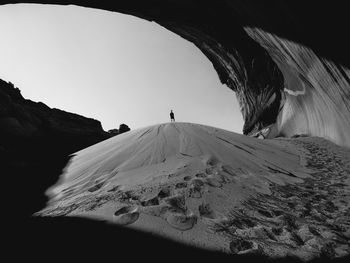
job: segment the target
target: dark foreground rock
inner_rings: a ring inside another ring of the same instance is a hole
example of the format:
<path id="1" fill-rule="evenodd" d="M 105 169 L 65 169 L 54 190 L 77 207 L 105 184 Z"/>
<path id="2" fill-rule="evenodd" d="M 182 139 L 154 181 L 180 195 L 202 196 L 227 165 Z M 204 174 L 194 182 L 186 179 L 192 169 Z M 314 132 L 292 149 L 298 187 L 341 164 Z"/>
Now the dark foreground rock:
<path id="1" fill-rule="evenodd" d="M 14 154 L 18 157 L 18 153 L 31 152 L 30 143 L 37 148 L 43 147 L 43 150 L 52 147 L 57 151 L 69 154 L 110 137 L 109 133 L 104 131 L 99 121 L 72 113 L 49 107 L 41 102 L 35 102 L 25 99 L 21 94 L 19 89 L 15 88 L 13 84 L 0 80 L 0 145 L 3 151 L 5 150 L 7 156 Z M 29 145 L 21 145 L 25 144 L 29 143 Z"/>
<path id="2" fill-rule="evenodd" d="M 13 84 L 0 80 L 0 149 L 1 177 L 18 183 L 15 187 L 20 194 L 24 196 L 26 202 L 22 201 L 22 204 L 29 203 L 31 204 L 22 206 L 20 210 L 22 214 L 31 214 L 45 202 L 46 198 L 43 194 L 47 187 L 51 184 L 55 183 L 58 178 L 56 173 L 61 173 L 64 166 L 69 159 L 68 155 L 101 141 L 111 137 L 108 133 L 103 130 L 99 121 L 57 109 L 52 109 L 43 103 L 25 99 L 21 94 L 19 89 L 14 87 Z M 31 195 L 30 192 L 43 193 L 39 195 Z"/>

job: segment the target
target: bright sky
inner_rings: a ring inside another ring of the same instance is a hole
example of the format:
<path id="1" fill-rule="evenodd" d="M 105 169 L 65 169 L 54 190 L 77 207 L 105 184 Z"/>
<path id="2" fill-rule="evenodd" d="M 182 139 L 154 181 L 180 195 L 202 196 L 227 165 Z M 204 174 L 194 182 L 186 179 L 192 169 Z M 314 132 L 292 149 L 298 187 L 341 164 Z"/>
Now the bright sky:
<path id="1" fill-rule="evenodd" d="M 0 78 L 11 82 L 22 91 L 23 97 L 36 101 L 42 101 L 50 107 L 57 108 L 99 120 L 105 130 L 119 127 L 119 123 L 125 123 L 132 129 L 169 121 L 169 111 L 174 110 L 176 121 L 204 124 L 242 133 L 243 122 L 235 94 L 221 83 L 210 61 L 190 42 L 156 24 L 135 17 L 107 11 L 71 6 L 33 5 L 0 5 Z"/>

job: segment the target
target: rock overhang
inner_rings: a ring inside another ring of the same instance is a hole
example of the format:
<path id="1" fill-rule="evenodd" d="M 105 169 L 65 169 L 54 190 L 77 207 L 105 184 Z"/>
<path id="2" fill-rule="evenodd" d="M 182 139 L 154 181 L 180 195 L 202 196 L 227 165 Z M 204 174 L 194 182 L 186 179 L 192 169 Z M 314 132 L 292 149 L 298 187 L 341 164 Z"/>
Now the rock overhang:
<path id="1" fill-rule="evenodd" d="M 346 48 L 350 43 L 344 33 L 346 29 L 345 16 L 345 8 L 341 5 L 295 1 L 257 1 L 253 0 L 219 1 L 172 1 L 156 0 L 142 1 L 130 0 L 113 3 L 109 1 L 88 2 L 84 1 L 39 1 L 25 1 L 25 2 L 66 5 L 70 4 L 124 13 L 155 22 L 195 44 L 212 63 L 221 81 L 236 93 L 245 123 L 242 133 L 255 136 L 263 133 L 263 137 L 290 136 L 302 133 L 324 137 L 338 143 L 350 144 L 350 137 L 346 134 L 350 126 L 350 110 L 347 105 L 350 98 L 349 73 L 346 66 L 350 65 L 350 59 L 346 52 Z M 306 90 L 304 94 L 291 94 L 291 91 Z M 17 1 L 7 1 L 7 3 L 14 3 Z"/>

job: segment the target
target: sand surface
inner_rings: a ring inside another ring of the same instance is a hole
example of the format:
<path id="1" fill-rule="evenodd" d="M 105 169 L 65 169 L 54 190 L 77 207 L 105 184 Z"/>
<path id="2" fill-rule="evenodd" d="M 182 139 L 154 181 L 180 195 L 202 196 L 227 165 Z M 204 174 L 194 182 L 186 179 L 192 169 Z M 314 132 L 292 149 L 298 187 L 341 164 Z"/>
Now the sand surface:
<path id="1" fill-rule="evenodd" d="M 287 139 L 260 140 L 213 127 L 188 123 L 164 123 L 128 132 L 114 137 L 76 153 L 57 184 L 48 190 L 51 199 L 47 207 L 36 214 L 43 216 L 83 216 L 102 219 L 129 227 L 143 230 L 196 246 L 235 254 L 246 253 L 261 253 L 274 257 L 282 257 L 286 255 L 295 255 L 303 259 L 309 259 L 321 255 L 336 257 L 350 254 L 349 240 L 350 234 L 349 210 L 350 192 L 350 150 L 345 149 L 323 139 L 307 137 Z"/>

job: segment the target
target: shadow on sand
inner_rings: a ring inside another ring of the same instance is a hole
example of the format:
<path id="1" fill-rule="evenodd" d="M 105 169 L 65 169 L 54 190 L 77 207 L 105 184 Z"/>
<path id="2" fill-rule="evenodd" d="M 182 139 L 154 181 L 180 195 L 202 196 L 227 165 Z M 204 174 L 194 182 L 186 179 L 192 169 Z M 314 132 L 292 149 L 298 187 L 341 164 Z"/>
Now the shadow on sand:
<path id="1" fill-rule="evenodd" d="M 241 262 L 251 261 L 264 262 L 301 262 L 295 258 L 287 258 L 275 260 L 269 260 L 261 255 L 239 256 L 209 251 L 188 246 L 154 235 L 124 227 L 117 226 L 106 222 L 76 217 L 33 217 L 32 214 L 43 208 L 47 202 L 47 198 L 44 193 L 47 188 L 55 183 L 70 159 L 67 153 L 58 147 L 47 147 L 36 140 L 35 145 L 27 144 L 27 154 L 19 158 L 17 154 L 10 157 L 2 154 L 1 159 L 2 194 L 4 192 L 3 203 L 3 213 L 5 234 L 6 246 L 5 253 L 9 253 L 14 261 L 17 256 L 29 260 L 42 261 L 55 260 L 97 260 L 110 259 L 114 261 L 145 260 L 164 262 L 171 260 L 188 261 L 186 260 L 201 261 L 214 260 L 218 261 Z M 312 262 L 330 262 L 325 258 L 314 260 Z M 330 261 L 334 262 L 346 262 L 347 258 Z"/>

